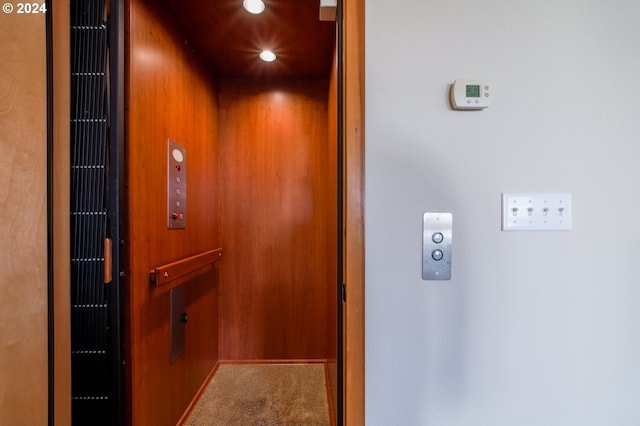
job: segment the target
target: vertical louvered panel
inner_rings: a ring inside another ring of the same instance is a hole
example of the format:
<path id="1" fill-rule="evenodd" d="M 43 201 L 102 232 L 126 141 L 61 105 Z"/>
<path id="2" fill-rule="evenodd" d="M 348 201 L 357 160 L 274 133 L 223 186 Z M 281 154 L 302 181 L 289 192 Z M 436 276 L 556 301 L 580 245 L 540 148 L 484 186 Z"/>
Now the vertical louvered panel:
<path id="1" fill-rule="evenodd" d="M 72 90 L 71 125 L 71 186 L 71 229 L 72 257 L 71 261 L 72 351 L 72 412 L 74 425 L 92 425 L 109 424 L 113 399 L 109 378 L 109 311 L 110 307 L 108 287 L 104 284 L 104 239 L 107 235 L 108 189 L 107 153 L 108 147 L 108 46 L 108 34 L 104 0 L 78 0 L 71 2 L 71 86 Z"/>

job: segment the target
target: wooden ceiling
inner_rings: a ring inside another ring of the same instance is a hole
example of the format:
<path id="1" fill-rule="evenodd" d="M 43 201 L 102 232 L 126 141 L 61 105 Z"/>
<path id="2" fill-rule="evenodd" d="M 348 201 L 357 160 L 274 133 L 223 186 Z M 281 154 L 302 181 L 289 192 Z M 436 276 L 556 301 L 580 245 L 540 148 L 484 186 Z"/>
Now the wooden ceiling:
<path id="1" fill-rule="evenodd" d="M 329 76 L 333 59 L 335 38 L 335 22 L 319 21 L 319 0 L 263 0 L 267 8 L 262 14 L 254 15 L 247 12 L 242 6 L 242 0 L 165 0 L 172 17 L 184 33 L 189 45 L 210 64 L 217 77 L 265 77 L 288 78 L 316 78 Z M 277 61 L 270 63 L 265 63 L 258 58 L 258 54 L 264 49 L 273 51 L 277 56 Z"/>

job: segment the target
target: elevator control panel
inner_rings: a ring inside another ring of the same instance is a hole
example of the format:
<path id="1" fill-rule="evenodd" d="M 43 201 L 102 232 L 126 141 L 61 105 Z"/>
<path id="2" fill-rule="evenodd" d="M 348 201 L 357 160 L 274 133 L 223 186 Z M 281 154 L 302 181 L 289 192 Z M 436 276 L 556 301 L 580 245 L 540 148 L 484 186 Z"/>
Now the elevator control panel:
<path id="1" fill-rule="evenodd" d="M 182 229 L 186 228 L 186 212 L 187 190 L 187 167 L 186 149 L 170 139 L 168 141 L 168 146 L 167 183 L 167 225 L 169 229 Z"/>
<path id="2" fill-rule="evenodd" d="M 459 110 L 477 110 L 487 108 L 490 106 L 491 98 L 491 86 L 489 82 L 485 80 L 476 80 L 458 79 L 451 85 L 450 92 L 451 104 L 454 109 Z"/>
<path id="3" fill-rule="evenodd" d="M 428 212 L 423 214 L 423 245 L 422 268 L 422 276 L 423 280 L 451 280 L 452 251 L 452 213 L 432 213 Z"/>

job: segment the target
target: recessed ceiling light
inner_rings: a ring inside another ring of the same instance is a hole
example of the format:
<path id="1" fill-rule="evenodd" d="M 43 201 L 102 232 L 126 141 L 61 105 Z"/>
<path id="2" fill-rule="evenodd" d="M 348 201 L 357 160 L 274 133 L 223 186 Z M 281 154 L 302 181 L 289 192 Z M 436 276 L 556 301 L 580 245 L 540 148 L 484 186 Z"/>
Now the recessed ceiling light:
<path id="1" fill-rule="evenodd" d="M 259 56 L 263 61 L 267 62 L 271 62 L 275 60 L 276 59 L 276 55 L 271 51 L 267 50 L 260 52 Z"/>
<path id="2" fill-rule="evenodd" d="M 244 0 L 243 3 L 243 7 L 249 12 L 253 14 L 258 14 L 263 12 L 265 8 L 265 3 L 261 0 Z"/>

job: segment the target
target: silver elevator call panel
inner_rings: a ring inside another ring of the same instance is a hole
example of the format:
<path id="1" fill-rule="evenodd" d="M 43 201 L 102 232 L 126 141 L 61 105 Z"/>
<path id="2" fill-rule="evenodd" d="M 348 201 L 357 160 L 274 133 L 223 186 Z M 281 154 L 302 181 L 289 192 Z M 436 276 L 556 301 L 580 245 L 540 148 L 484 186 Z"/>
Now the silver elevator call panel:
<path id="1" fill-rule="evenodd" d="M 451 280 L 452 251 L 452 213 L 436 213 L 426 212 L 423 217 L 423 245 L 422 268 L 422 276 L 423 280 Z"/>
<path id="2" fill-rule="evenodd" d="M 168 143 L 167 199 L 167 225 L 169 229 L 182 229 L 186 228 L 186 212 L 187 190 L 187 167 L 186 149 L 169 138 Z"/>

